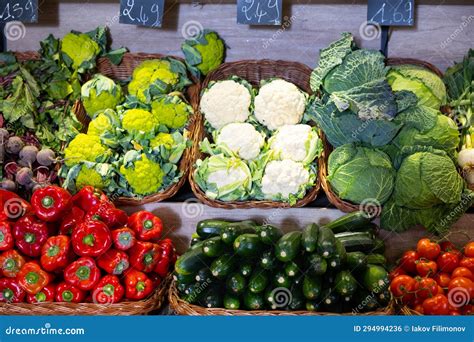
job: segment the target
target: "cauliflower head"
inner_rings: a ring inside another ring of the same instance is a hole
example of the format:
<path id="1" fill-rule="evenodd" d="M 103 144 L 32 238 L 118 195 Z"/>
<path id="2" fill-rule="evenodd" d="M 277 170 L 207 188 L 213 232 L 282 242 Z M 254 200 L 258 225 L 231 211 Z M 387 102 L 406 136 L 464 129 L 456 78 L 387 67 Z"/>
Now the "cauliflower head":
<path id="1" fill-rule="evenodd" d="M 111 79 L 102 75 L 97 74 L 90 80 L 81 87 L 81 99 L 88 115 L 92 117 L 96 113 L 108 109 L 114 109 L 122 102 L 123 98 L 121 88 Z"/>
<path id="2" fill-rule="evenodd" d="M 164 125 L 170 129 L 179 129 L 183 128 L 186 124 L 190 115 L 192 115 L 193 111 L 192 107 L 182 100 L 179 96 L 175 95 L 167 95 L 154 100 L 151 104 L 152 109 L 150 110 L 155 117 L 158 123 Z"/>
<path id="3" fill-rule="evenodd" d="M 69 144 L 65 150 L 65 162 L 66 166 L 72 166 L 82 161 L 95 162 L 99 160 L 104 160 L 110 155 L 110 150 L 101 144 L 99 136 L 87 135 L 80 132 Z"/>
<path id="4" fill-rule="evenodd" d="M 95 188 L 102 189 L 106 186 L 104 183 L 102 176 L 93 168 L 88 168 L 87 166 L 83 165 L 77 176 L 76 181 L 75 179 L 76 189 L 79 190 L 82 188 L 87 185 L 91 185 Z"/>
<path id="5" fill-rule="evenodd" d="M 247 82 L 231 79 L 229 80 L 219 81 L 211 85 L 204 93 L 201 98 L 200 107 L 202 113 L 204 114 L 205 118 L 214 129 L 219 129 L 230 123 L 241 122 L 245 122 L 248 118 L 250 114 L 250 108 L 252 101 L 251 87 Z"/>
<path id="6" fill-rule="evenodd" d="M 148 111 L 141 109 L 130 109 L 124 112 L 122 119 L 122 127 L 129 132 L 132 133 L 142 132 L 147 133 L 153 132 L 156 127 L 158 123 L 154 115 Z"/>
<path id="7" fill-rule="evenodd" d="M 150 147 L 152 148 L 156 148 L 162 146 L 163 146 L 167 149 L 171 149 L 172 148 L 174 144 L 174 140 L 172 134 L 168 133 L 160 132 L 154 138 L 150 140 Z"/>
<path id="8" fill-rule="evenodd" d="M 141 154 L 141 158 L 135 161 L 131 167 L 127 167 L 123 164 L 120 168 L 120 172 L 125 178 L 135 194 L 140 195 L 146 195 L 158 192 L 163 183 L 164 173 L 159 164 L 147 158 L 146 154 Z"/>
<path id="9" fill-rule="evenodd" d="M 312 162 L 321 152 L 321 142 L 315 128 L 305 124 L 299 124 L 295 125 L 285 125 L 280 127 L 269 140 L 270 149 L 275 153 L 276 158 L 281 160 L 288 159 L 292 160 L 296 162 L 301 162 L 306 165 Z"/>
<path id="10" fill-rule="evenodd" d="M 216 138 L 216 145 L 222 145 L 229 149 L 237 156 L 248 161 L 255 158 L 259 155 L 265 141 L 264 135 L 256 130 L 254 126 L 248 123 L 230 123 L 222 128 L 219 132 Z"/>
<path id="11" fill-rule="evenodd" d="M 255 108 L 254 112 L 256 119 L 270 130 L 274 130 L 284 125 L 288 125 L 297 124 L 301 122 L 306 106 L 306 97 L 304 93 L 293 84 L 281 79 L 276 79 L 262 85 L 255 99 Z"/>
<path id="12" fill-rule="evenodd" d="M 190 82 L 186 75 L 186 68 L 184 64 L 177 60 L 171 59 L 155 59 L 144 61 L 134 69 L 131 81 L 128 86 L 128 90 L 129 94 L 135 96 L 142 102 L 147 103 L 156 95 L 165 94 L 171 91 L 181 91 L 186 85 L 190 84 Z"/>
<path id="13" fill-rule="evenodd" d="M 72 61 L 72 67 L 75 69 L 79 69 L 84 62 L 89 62 L 95 59 L 100 52 L 100 48 L 98 44 L 91 38 L 86 34 L 77 34 L 72 32 L 65 35 L 61 41 L 61 51 L 67 55 Z"/>
<path id="14" fill-rule="evenodd" d="M 198 77 L 202 75 L 206 76 L 211 71 L 215 70 L 223 61 L 225 57 L 225 43 L 216 32 L 208 30 L 204 30 L 192 38 L 187 40 L 182 44 L 181 48 L 185 56 L 186 63 L 192 72 Z"/>
<path id="15" fill-rule="evenodd" d="M 288 160 L 276 161 L 270 161 L 266 166 L 261 182 L 261 189 L 266 199 L 273 200 L 288 200 L 291 195 L 296 196 L 301 192 L 301 189 L 305 189 L 310 179 L 310 172 L 304 167 L 302 163 L 295 162 L 287 159 Z"/>

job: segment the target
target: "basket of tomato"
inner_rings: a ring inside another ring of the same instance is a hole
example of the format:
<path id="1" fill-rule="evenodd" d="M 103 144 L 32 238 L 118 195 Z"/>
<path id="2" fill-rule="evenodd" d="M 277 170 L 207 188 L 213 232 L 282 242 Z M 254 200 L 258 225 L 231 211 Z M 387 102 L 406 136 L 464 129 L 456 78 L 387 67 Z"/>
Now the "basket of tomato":
<path id="1" fill-rule="evenodd" d="M 472 241 L 459 248 L 449 241 L 444 241 L 439 243 L 428 238 L 424 238 L 418 241 L 415 251 L 410 249 L 404 253 L 396 266 L 390 274 L 390 289 L 396 304 L 402 314 L 409 315 L 469 315 L 474 313 L 474 242 Z"/>
<path id="2" fill-rule="evenodd" d="M 162 239 L 163 224 L 160 218 L 147 211 L 139 211 L 129 216 L 122 210 L 117 208 L 100 190 L 87 186 L 73 196 L 61 187 L 48 186 L 34 191 L 30 204 L 10 191 L 0 190 L 0 313 L 10 315 L 125 315 L 144 314 L 160 308 L 169 286 L 169 270 L 173 268 L 176 255 L 173 243 L 169 238 Z"/>

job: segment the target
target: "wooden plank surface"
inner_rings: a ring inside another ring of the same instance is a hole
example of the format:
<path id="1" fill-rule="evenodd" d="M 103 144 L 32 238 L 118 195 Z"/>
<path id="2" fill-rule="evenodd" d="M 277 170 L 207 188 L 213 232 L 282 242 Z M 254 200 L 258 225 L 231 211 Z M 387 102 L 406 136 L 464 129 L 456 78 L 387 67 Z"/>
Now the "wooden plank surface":
<path id="1" fill-rule="evenodd" d="M 49 0 L 40 2 L 40 24 L 28 24 L 23 34 L 12 36 L 20 39 L 8 41 L 9 48 L 15 50 L 36 50 L 39 46 L 38 41 L 45 38 L 50 32 L 60 37 L 72 29 L 83 31 L 89 30 L 99 25 L 110 26 L 115 46 L 127 46 L 132 51 L 157 52 L 166 54 L 181 55 L 180 45 L 184 37 L 198 27 L 213 28 L 221 34 L 229 46 L 228 61 L 256 58 L 282 59 L 299 61 L 314 67 L 316 63 L 319 49 L 339 37 L 340 32 L 351 31 L 363 47 L 379 48 L 379 39 L 375 38 L 372 31 L 363 31 L 366 18 L 366 1 L 304 0 L 284 1 L 284 15 L 286 22 L 280 27 L 252 27 L 236 24 L 236 1 L 220 0 L 207 0 L 203 3 L 199 2 L 167 0 L 162 30 L 118 24 L 119 3 L 115 0 L 87 1 L 67 1 Z M 389 55 L 393 57 L 408 57 L 422 59 L 432 62 L 443 70 L 455 60 L 459 60 L 473 44 L 474 28 L 474 1 L 420 1 L 416 9 L 417 25 L 413 28 L 398 28 L 393 32 L 390 43 Z"/>

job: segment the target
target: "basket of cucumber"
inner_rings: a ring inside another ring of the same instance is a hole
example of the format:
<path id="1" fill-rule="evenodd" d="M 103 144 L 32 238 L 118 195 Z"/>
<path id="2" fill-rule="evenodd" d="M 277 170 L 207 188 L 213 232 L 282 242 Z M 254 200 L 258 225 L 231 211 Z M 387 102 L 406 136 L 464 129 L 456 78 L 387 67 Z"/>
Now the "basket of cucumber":
<path id="1" fill-rule="evenodd" d="M 216 220 L 204 220 L 198 223 L 192 243 L 187 252 L 179 257 L 175 266 L 174 280 L 169 291 L 170 306 L 177 313 L 183 315 L 370 315 L 387 315 L 392 313 L 388 274 L 386 267 L 387 261 L 383 254 L 385 244 L 376 237 L 377 227 L 363 212 L 353 212 L 325 225 L 309 224 L 304 229 L 284 233 L 278 228 L 268 224 L 260 225 L 250 220 L 235 222 Z"/>

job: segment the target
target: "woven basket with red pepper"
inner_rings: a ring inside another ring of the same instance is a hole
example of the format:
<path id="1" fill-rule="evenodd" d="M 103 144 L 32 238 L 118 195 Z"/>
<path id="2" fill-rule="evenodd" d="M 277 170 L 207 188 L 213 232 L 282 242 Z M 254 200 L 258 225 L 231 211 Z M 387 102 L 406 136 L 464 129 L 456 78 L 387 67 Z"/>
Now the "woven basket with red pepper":
<path id="1" fill-rule="evenodd" d="M 11 192 L 0 190 L 0 310 L 16 314 L 29 304 L 35 307 L 48 305 L 49 311 L 42 314 L 54 314 L 54 306 L 67 305 L 71 314 L 84 314 L 88 304 L 94 313 L 98 307 L 106 305 L 111 308 L 121 304 L 134 303 L 133 313 L 140 313 L 136 305 L 138 301 L 152 301 L 158 291 L 165 288 L 165 280 L 176 259 L 176 252 L 172 241 L 167 238 L 162 239 L 163 224 L 160 218 L 147 211 L 140 211 L 128 216 L 123 210 L 119 209 L 100 191 L 87 185 L 74 196 L 58 186 L 49 186 L 35 191 L 30 204 Z M 126 314 L 127 310 L 123 305 L 117 308 L 120 314 Z M 156 309 L 152 304 L 146 303 L 147 310 Z M 109 308 L 106 314 L 114 314 Z M 62 308 L 59 314 L 66 314 Z"/>

